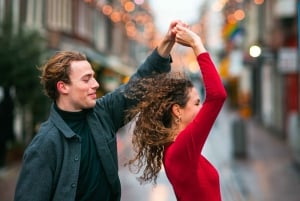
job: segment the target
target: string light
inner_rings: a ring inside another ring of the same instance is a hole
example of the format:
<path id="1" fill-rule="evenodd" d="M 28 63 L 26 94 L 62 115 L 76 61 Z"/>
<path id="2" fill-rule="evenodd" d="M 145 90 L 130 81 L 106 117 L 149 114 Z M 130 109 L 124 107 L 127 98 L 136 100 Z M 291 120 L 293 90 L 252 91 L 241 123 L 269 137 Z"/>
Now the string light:
<path id="1" fill-rule="evenodd" d="M 110 15 L 113 11 L 112 7 L 109 5 L 104 5 L 102 8 L 102 13 L 105 15 Z"/>
<path id="2" fill-rule="evenodd" d="M 110 20 L 114 23 L 123 23 L 126 31 L 127 36 L 132 40 L 136 40 L 138 42 L 146 45 L 150 48 L 153 48 L 153 39 L 155 36 L 155 28 L 153 18 L 151 15 L 152 12 L 150 6 L 143 0 L 133 0 L 135 1 L 127 0 L 119 0 L 120 4 L 114 5 L 103 0 L 84 0 L 84 2 L 95 6 L 99 11 L 103 13 L 103 15 L 108 16 Z"/>
<path id="3" fill-rule="evenodd" d="M 140 44 L 144 45 L 150 49 L 154 49 L 156 45 L 154 45 L 155 31 L 153 16 L 151 16 L 151 10 L 148 5 L 144 4 L 144 0 L 135 0 L 134 3 L 130 0 L 119 0 L 120 4 L 110 3 L 105 0 L 83 0 L 90 6 L 94 6 L 96 10 L 100 12 L 115 24 L 123 23 L 127 38 Z M 128 81 L 129 77 L 126 75 L 123 81 L 124 83 Z"/>
<path id="4" fill-rule="evenodd" d="M 264 3 L 264 0 L 254 0 L 254 2 L 255 4 L 260 5 Z"/>
<path id="5" fill-rule="evenodd" d="M 244 19 L 245 15 L 244 11 L 241 9 L 239 9 L 234 12 L 234 16 L 236 20 L 240 21 Z"/>
<path id="6" fill-rule="evenodd" d="M 129 1 L 124 4 L 124 8 L 126 12 L 133 12 L 135 9 L 135 4 L 133 2 Z"/>

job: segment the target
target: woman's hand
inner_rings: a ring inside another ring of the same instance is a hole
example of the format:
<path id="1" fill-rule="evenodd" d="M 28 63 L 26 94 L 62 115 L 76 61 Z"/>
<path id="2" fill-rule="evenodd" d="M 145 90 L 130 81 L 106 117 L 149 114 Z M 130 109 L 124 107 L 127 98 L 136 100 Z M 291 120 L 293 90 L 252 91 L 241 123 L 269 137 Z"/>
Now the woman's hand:
<path id="1" fill-rule="evenodd" d="M 177 34 L 176 26 L 181 26 L 186 28 L 189 29 L 189 25 L 179 20 L 175 20 L 173 21 L 172 21 L 169 27 L 168 31 L 166 35 L 166 37 L 168 37 L 170 41 L 174 41 L 175 43 L 176 37 L 176 32 Z"/>
<path id="2" fill-rule="evenodd" d="M 184 46 L 191 47 L 194 51 L 195 55 L 197 56 L 201 53 L 206 52 L 206 50 L 199 35 L 187 28 L 179 25 L 178 25 L 174 28 L 176 33 L 175 41 L 179 44 L 183 45 Z"/>

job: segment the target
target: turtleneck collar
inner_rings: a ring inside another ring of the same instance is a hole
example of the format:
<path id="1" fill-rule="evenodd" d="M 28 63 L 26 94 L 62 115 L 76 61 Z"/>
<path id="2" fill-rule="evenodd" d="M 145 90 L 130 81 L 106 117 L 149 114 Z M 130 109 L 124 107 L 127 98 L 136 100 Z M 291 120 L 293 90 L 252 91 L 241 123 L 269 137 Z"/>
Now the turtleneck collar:
<path id="1" fill-rule="evenodd" d="M 77 120 L 81 120 L 86 118 L 87 110 L 84 110 L 76 112 L 65 111 L 60 109 L 55 102 L 54 107 L 54 108 L 62 118 L 66 121 L 71 120 L 75 121 Z"/>

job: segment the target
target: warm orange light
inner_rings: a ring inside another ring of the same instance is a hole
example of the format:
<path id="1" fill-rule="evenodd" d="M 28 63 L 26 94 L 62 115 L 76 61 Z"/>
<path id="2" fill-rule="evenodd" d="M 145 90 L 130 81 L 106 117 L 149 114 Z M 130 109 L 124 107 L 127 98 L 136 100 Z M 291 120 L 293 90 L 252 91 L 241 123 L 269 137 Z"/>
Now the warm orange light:
<path id="1" fill-rule="evenodd" d="M 125 11 L 130 12 L 134 11 L 135 9 L 135 4 L 133 2 L 129 1 L 125 3 L 124 7 Z"/>
<path id="2" fill-rule="evenodd" d="M 236 19 L 234 15 L 232 14 L 231 14 L 227 16 L 227 19 L 228 23 L 233 24 L 235 24 L 237 20 Z"/>
<path id="3" fill-rule="evenodd" d="M 111 14 L 113 10 L 111 6 L 109 5 L 104 5 L 102 9 L 103 14 L 106 15 L 110 15 Z"/>
<path id="4" fill-rule="evenodd" d="M 134 37 L 136 35 L 136 31 L 135 24 L 131 21 L 130 21 L 126 23 L 125 26 L 126 32 L 129 37 Z"/>
<path id="5" fill-rule="evenodd" d="M 121 21 L 121 13 L 116 11 L 112 13 L 111 16 L 111 20 L 116 23 Z"/>
<path id="6" fill-rule="evenodd" d="M 128 13 L 124 13 L 122 16 L 122 21 L 126 23 L 127 22 L 131 19 L 131 17 Z"/>
<path id="7" fill-rule="evenodd" d="M 254 0 L 254 2 L 255 4 L 260 5 L 264 3 L 264 0 Z"/>
<path id="8" fill-rule="evenodd" d="M 236 20 L 240 21 L 240 20 L 244 19 L 245 15 L 244 11 L 240 9 L 238 11 L 237 9 L 234 13 L 234 18 L 235 16 Z"/>
<path id="9" fill-rule="evenodd" d="M 84 0 L 85 3 L 93 3 L 95 1 L 93 0 Z"/>
<path id="10" fill-rule="evenodd" d="M 136 30 L 127 30 L 127 32 L 126 32 L 128 37 L 134 38 L 134 36 L 135 38 L 137 34 Z"/>
<path id="11" fill-rule="evenodd" d="M 130 21 L 126 23 L 125 26 L 126 29 L 131 29 L 135 27 L 135 24 L 131 21 Z"/>

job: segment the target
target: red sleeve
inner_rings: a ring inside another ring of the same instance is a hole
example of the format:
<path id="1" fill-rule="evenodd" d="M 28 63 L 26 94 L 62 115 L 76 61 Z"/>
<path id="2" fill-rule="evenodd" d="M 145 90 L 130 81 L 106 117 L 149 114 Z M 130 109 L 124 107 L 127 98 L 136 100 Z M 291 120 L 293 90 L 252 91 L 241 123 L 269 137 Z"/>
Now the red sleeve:
<path id="1" fill-rule="evenodd" d="M 174 152 L 173 154 L 179 158 L 190 161 L 197 161 L 199 154 L 202 150 L 205 142 L 221 108 L 226 98 L 226 92 L 215 67 L 208 53 L 201 53 L 197 58 L 198 63 L 202 74 L 205 90 L 206 97 L 204 102 L 199 112 L 196 116 L 194 120 L 180 133 L 176 140 L 172 145 L 169 151 Z"/>

